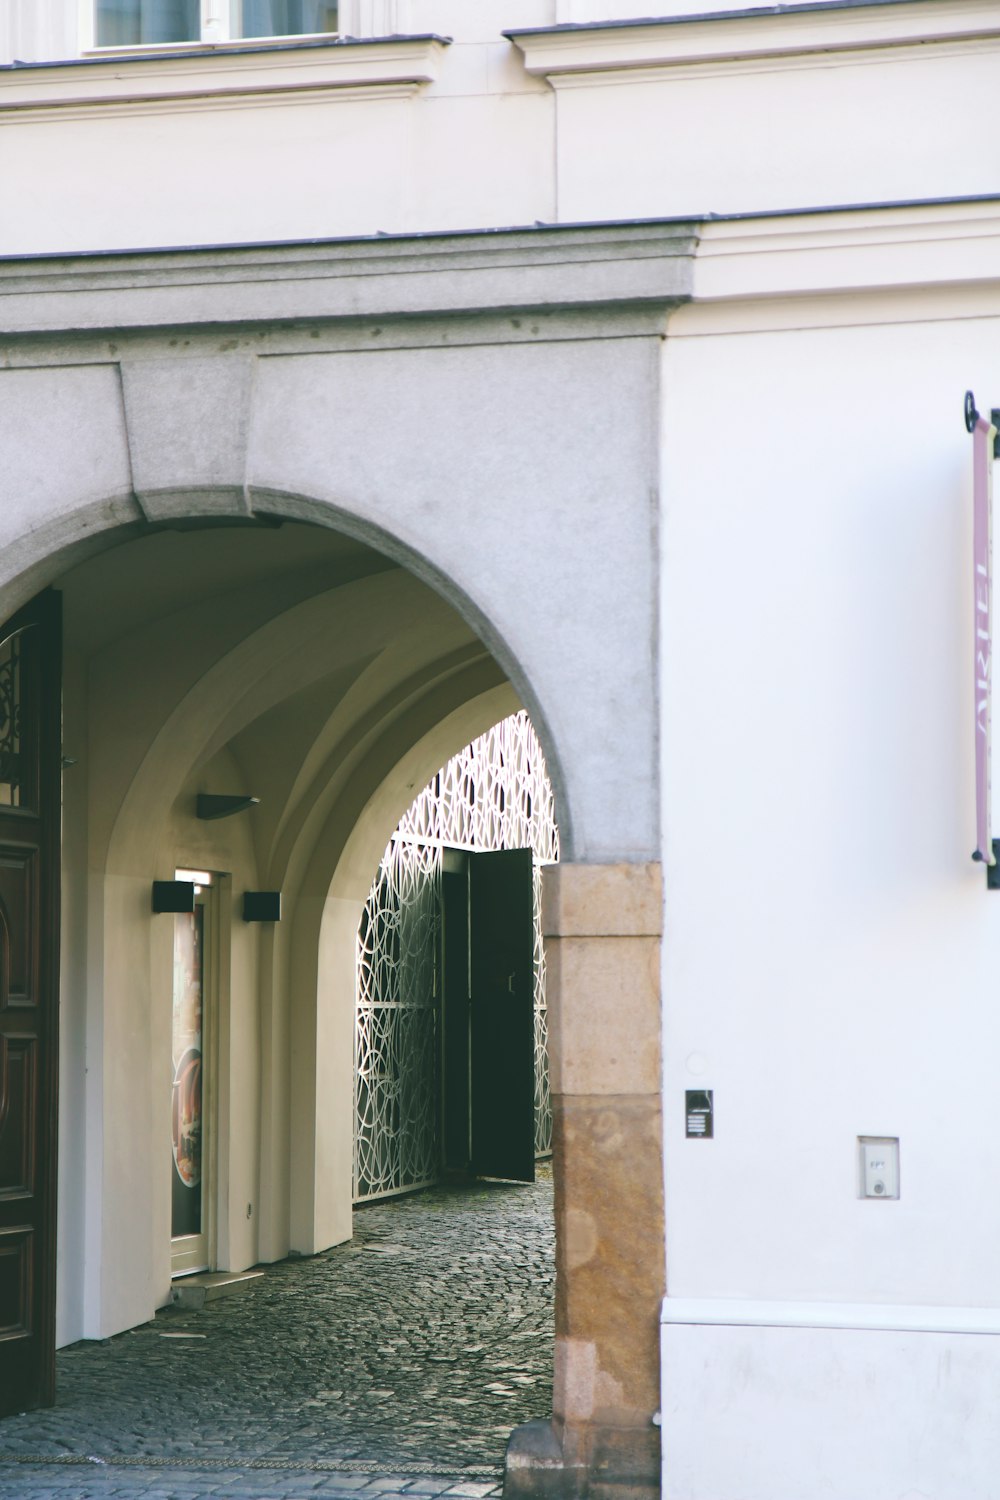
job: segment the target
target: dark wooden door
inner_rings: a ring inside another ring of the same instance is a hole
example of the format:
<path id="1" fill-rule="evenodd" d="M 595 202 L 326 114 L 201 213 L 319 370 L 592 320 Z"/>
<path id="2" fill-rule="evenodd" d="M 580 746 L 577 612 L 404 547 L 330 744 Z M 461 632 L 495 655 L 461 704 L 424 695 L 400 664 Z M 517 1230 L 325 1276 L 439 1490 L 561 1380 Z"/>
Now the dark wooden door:
<path id="1" fill-rule="evenodd" d="M 50 1404 L 54 1401 L 56 1141 L 61 737 L 61 596 L 48 591 L 0 628 L 0 1416 Z"/>
<path id="2" fill-rule="evenodd" d="M 523 1181 L 534 1181 L 534 1005 L 533 980 L 532 855 L 530 848 L 472 854 L 469 858 L 469 931 L 471 1010 L 471 1150 L 473 1171 L 480 1175 Z"/>

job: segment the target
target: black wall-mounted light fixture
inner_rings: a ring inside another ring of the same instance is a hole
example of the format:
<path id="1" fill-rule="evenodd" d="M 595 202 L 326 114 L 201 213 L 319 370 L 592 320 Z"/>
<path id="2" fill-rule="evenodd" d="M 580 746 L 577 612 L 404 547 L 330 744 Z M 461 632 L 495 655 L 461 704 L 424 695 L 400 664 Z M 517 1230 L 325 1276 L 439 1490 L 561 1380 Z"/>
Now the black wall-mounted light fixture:
<path id="1" fill-rule="evenodd" d="M 154 913 L 192 913 L 195 909 L 195 884 L 191 881 L 178 881 L 154 881 L 152 885 L 152 909 Z"/>
<path id="2" fill-rule="evenodd" d="M 248 922 L 276 922 L 281 920 L 281 891 L 246 891 L 243 897 L 243 921 Z"/>
<path id="3" fill-rule="evenodd" d="M 201 820 L 213 820 L 228 817 L 259 804 L 260 798 L 243 795 L 229 795 L 198 793 L 196 801 L 196 817 Z"/>

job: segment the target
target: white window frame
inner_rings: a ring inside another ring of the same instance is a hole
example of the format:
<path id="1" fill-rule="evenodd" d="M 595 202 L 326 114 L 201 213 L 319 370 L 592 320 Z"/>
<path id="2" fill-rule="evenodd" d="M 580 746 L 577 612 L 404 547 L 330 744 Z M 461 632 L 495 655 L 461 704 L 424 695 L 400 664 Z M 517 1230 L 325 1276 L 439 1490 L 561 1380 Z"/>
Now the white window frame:
<path id="1" fill-rule="evenodd" d="M 200 0 L 200 39 L 183 42 L 144 43 L 122 46 L 98 46 L 96 40 L 96 0 L 78 0 L 80 51 L 82 55 L 94 55 L 150 53 L 154 55 L 164 51 L 195 50 L 232 44 L 236 46 L 259 45 L 279 38 L 257 37 L 252 38 L 232 37 L 231 32 L 231 0 Z M 282 35 L 281 40 L 318 41 L 344 35 L 364 36 L 371 33 L 365 30 L 366 13 L 373 10 L 372 0 L 339 0 L 339 28 L 337 33 L 291 34 L 291 38 Z M 384 12 L 386 0 L 382 0 L 381 8 Z"/>

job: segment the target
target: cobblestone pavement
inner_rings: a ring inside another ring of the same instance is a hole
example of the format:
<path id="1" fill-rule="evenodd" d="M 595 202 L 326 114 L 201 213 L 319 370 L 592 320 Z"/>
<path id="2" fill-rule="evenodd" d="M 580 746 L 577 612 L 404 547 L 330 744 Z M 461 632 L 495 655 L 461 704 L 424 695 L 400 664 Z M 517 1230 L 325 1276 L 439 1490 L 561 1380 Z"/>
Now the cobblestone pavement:
<path id="1" fill-rule="evenodd" d="M 284 1500 L 453 1496 L 473 1500 L 498 1493 L 505 1442 L 513 1425 L 551 1412 L 553 1328 L 553 1239 L 550 1173 L 544 1170 L 535 1186 L 476 1183 L 368 1206 L 355 1213 L 355 1240 L 311 1259 L 282 1262 L 239 1293 L 207 1303 L 200 1312 L 166 1308 L 151 1322 L 103 1344 L 76 1344 L 57 1356 L 57 1406 L 0 1421 L 0 1497 L 5 1500 L 126 1496 L 141 1500 Z"/>

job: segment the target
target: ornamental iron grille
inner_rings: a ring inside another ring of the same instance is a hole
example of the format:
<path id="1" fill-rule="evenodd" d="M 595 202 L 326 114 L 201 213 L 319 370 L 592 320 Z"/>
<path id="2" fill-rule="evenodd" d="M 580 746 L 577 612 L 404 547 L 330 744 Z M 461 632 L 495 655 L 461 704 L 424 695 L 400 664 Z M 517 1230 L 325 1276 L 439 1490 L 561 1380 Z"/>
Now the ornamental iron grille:
<path id="1" fill-rule="evenodd" d="M 358 928 L 356 992 L 354 1198 L 357 1203 L 425 1186 L 439 1179 L 441 1167 L 440 1122 L 441 1051 L 442 885 L 445 849 L 475 852 L 529 847 L 533 853 L 535 1155 L 547 1156 L 552 1150 L 552 1115 L 549 1079 L 545 960 L 541 930 L 541 868 L 559 860 L 559 844 L 552 790 L 539 744 L 527 714 L 522 711 L 500 722 L 461 751 L 435 775 L 402 818 L 385 850 Z"/>

